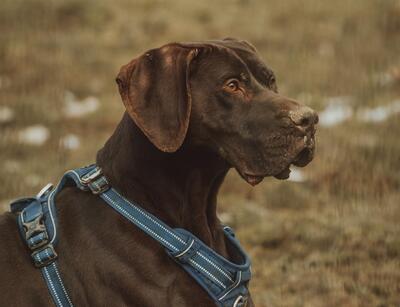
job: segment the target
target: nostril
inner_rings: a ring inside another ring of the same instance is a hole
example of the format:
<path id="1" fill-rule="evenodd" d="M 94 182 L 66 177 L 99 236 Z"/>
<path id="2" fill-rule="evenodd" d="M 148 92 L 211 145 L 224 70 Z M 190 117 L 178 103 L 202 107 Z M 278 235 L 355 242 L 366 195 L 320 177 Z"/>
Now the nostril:
<path id="1" fill-rule="evenodd" d="M 305 126 L 309 126 L 310 124 L 310 119 L 307 117 L 305 117 L 301 119 L 300 124 L 300 125 L 304 127 Z"/>
<path id="2" fill-rule="evenodd" d="M 300 126 L 306 128 L 318 123 L 318 116 L 316 112 L 310 108 L 308 107 L 302 107 L 294 111 L 290 111 L 289 113 L 289 117 L 292 121 L 292 122 L 298 126 Z"/>

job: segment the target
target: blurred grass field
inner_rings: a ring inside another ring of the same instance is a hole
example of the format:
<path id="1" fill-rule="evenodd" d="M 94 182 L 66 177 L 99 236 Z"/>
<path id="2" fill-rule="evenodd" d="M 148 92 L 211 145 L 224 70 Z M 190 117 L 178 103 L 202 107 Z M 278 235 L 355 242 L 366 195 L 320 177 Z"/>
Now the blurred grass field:
<path id="1" fill-rule="evenodd" d="M 224 0 L 220 1 L 90 0 L 1 0 L 0 5 L 0 205 L 2 211 L 7 210 L 7 202 L 16 197 L 33 194 L 49 181 L 56 182 L 64 170 L 93 162 L 95 154 L 111 133 L 122 115 L 123 109 L 114 80 L 120 66 L 147 49 L 172 41 L 190 41 L 231 36 L 245 39 L 254 44 L 277 76 L 280 92 L 322 111 L 333 101 L 346 102 L 352 113 L 339 124 L 319 127 L 316 159 L 306 168 L 301 170 L 303 180 L 283 181 L 267 178 L 256 189 L 249 186 L 232 170 L 222 189 L 219 201 L 221 218 L 233 226 L 252 257 L 254 278 L 251 285 L 256 306 L 400 306 L 400 116 L 398 110 L 379 120 L 364 120 L 356 114 L 365 110 L 378 111 L 400 99 L 400 0 L 344 0 L 330 1 L 308 0 Z M 68 100 L 72 106 L 86 103 L 89 110 L 84 117 L 68 112 Z M 28 127 L 42 131 L 42 139 L 36 142 L 26 141 Z"/>

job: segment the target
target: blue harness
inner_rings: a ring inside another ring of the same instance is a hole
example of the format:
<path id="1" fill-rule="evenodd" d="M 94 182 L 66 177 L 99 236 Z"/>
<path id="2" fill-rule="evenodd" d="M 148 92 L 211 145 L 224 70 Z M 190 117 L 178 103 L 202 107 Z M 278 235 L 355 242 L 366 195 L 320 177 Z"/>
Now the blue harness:
<path id="1" fill-rule="evenodd" d="M 226 238 L 240 263 L 236 264 L 229 261 L 215 252 L 194 235 L 183 229 L 173 229 L 134 203 L 126 199 L 109 185 L 100 168 L 94 165 L 66 172 L 55 189 L 50 185 L 46 186 L 36 197 L 20 199 L 11 204 L 11 211 L 18 215 L 18 227 L 23 240 L 31 251 L 31 255 L 35 266 L 40 269 L 47 285 L 56 307 L 72 307 L 73 305 L 64 285 L 57 266 L 57 255 L 55 248 L 58 239 L 57 228 L 57 220 L 54 200 L 57 193 L 61 191 L 66 185 L 74 185 L 84 191 L 90 191 L 100 197 L 115 210 L 147 234 L 164 246 L 168 255 L 202 286 L 219 307 L 246 307 L 248 298 L 248 283 L 251 277 L 250 264 L 249 258 L 241 247 L 232 230 L 228 226 L 223 227 Z"/>

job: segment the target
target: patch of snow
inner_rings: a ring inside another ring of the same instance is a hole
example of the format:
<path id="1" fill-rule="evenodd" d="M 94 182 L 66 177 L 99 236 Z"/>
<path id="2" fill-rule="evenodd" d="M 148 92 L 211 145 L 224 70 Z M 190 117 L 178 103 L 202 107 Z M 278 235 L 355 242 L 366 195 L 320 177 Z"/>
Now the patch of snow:
<path id="1" fill-rule="evenodd" d="M 366 108 L 362 109 L 357 112 L 357 119 L 364 122 L 375 122 L 373 123 L 381 122 L 385 121 L 388 117 L 397 113 L 400 113 L 400 100 L 396 100 L 391 103 L 391 104 L 384 106 L 380 106 L 373 108 Z"/>
<path id="2" fill-rule="evenodd" d="M 306 179 L 302 171 L 296 168 L 292 167 L 291 170 L 289 177 L 287 180 L 294 182 L 302 182 L 306 181 Z"/>
<path id="3" fill-rule="evenodd" d="M 94 97 L 95 96 L 90 96 L 80 101 L 76 99 L 76 98 L 73 93 L 69 92 L 65 92 L 65 99 L 64 112 L 66 116 L 72 118 L 76 118 L 81 117 L 94 112 L 98 109 L 100 104 L 98 98 Z"/>
<path id="4" fill-rule="evenodd" d="M 353 110 L 351 104 L 351 97 L 343 96 L 339 96 L 337 97 L 332 97 L 327 99 L 326 103 L 327 107 L 323 111 L 319 113 L 319 125 L 326 127 L 331 127 L 339 124 L 349 119 L 353 116 Z"/>
<path id="5" fill-rule="evenodd" d="M 15 115 L 13 110 L 10 108 L 6 106 L 0 106 L 0 123 L 7 123 L 13 120 Z"/>
<path id="6" fill-rule="evenodd" d="M 71 150 L 75 150 L 79 148 L 80 146 L 80 141 L 79 137 L 73 134 L 69 134 L 65 136 L 60 140 L 62 146 L 67 149 Z"/>
<path id="7" fill-rule="evenodd" d="M 31 145 L 41 146 L 42 145 L 49 139 L 50 133 L 49 129 L 42 125 L 34 125 L 26 128 L 19 132 L 18 137 L 20 142 Z"/>

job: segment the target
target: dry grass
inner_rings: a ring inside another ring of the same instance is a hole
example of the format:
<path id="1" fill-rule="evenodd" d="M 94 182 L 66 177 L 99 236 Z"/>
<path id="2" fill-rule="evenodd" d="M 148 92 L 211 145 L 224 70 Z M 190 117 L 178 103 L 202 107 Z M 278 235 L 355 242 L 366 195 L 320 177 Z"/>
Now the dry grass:
<path id="1" fill-rule="evenodd" d="M 35 193 L 48 181 L 56 181 L 65 169 L 93 162 L 96 149 L 102 145 L 117 123 L 123 110 L 113 81 L 119 67 L 141 51 L 171 41 L 196 40 L 229 36 L 244 38 L 252 42 L 277 73 L 281 92 L 301 100 L 319 110 L 323 110 L 325 99 L 334 96 L 351 96 L 354 109 L 386 105 L 400 96 L 400 2 L 393 0 L 284 1 L 258 0 L 189 1 L 121 0 L 52 1 L 44 0 L 2 0 L 0 4 L 0 108 L 6 106 L 15 111 L 16 117 L 0 123 L 0 202 L 5 210 L 7 200 L 23 195 Z M 398 136 L 400 129 L 399 114 L 379 123 L 364 123 L 354 120 L 329 128 L 321 128 L 318 133 L 318 151 L 315 161 L 305 170 L 308 180 L 300 183 L 278 181 L 269 179 L 254 189 L 250 188 L 233 172 L 229 174 L 220 198 L 221 216 L 236 228 L 240 237 L 252 255 L 254 276 L 252 288 L 257 306 L 400 306 L 400 144 Z M 101 104 L 98 111 L 83 118 L 68 119 L 62 111 L 66 91 L 71 91 L 78 97 L 97 96 Z M 18 131 L 33 124 L 42 124 L 50 129 L 50 137 L 44 146 L 31 146 L 18 141 Z M 59 138 L 72 133 L 80 137 L 82 146 L 75 150 L 64 149 Z"/>

